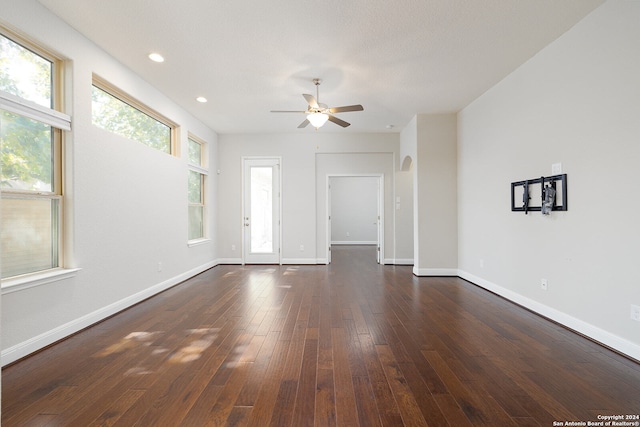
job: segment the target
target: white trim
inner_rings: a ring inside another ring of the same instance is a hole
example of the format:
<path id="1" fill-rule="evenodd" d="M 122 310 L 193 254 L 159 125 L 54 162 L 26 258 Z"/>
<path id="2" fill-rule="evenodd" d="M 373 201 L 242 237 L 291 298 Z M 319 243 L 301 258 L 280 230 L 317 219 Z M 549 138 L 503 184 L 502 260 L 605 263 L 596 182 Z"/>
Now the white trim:
<path id="1" fill-rule="evenodd" d="M 208 169 L 205 168 L 200 166 L 189 163 L 188 166 L 189 169 L 193 171 L 201 174 L 207 176 L 209 175 L 209 173 Z"/>
<path id="2" fill-rule="evenodd" d="M 640 361 L 640 345 L 623 338 L 548 306 L 536 301 L 462 270 L 458 270 L 459 277 L 515 303 L 588 337 L 604 345 Z"/>
<path id="3" fill-rule="evenodd" d="M 374 245 L 374 246 L 378 243 L 375 241 L 331 241 L 331 245 Z"/>
<path id="4" fill-rule="evenodd" d="M 199 246 L 199 245 L 208 244 L 212 242 L 212 240 L 208 238 L 200 238 L 192 240 L 191 240 L 187 242 L 188 247 Z"/>
<path id="5" fill-rule="evenodd" d="M 327 265 L 329 264 L 329 262 L 328 258 L 317 258 L 316 260 L 316 264 Z"/>
<path id="6" fill-rule="evenodd" d="M 0 90 L 0 109 L 2 109 L 35 120 L 62 130 L 71 131 L 71 117 L 63 113 L 21 98 L 6 92 Z"/>
<path id="7" fill-rule="evenodd" d="M 216 265 L 226 264 L 233 265 L 242 265 L 243 263 L 242 258 L 220 258 L 216 260 Z"/>
<path id="8" fill-rule="evenodd" d="M 1 365 L 4 366 L 56 342 L 84 329 L 140 302 L 180 283 L 185 280 L 217 265 L 216 262 L 209 262 L 137 293 L 66 323 L 23 342 L 1 351 Z"/>
<path id="9" fill-rule="evenodd" d="M 414 260 L 412 259 L 390 259 L 387 261 L 385 261 L 385 263 L 397 265 L 414 265 Z"/>
<path id="10" fill-rule="evenodd" d="M 57 268 L 56 269 L 48 270 L 41 272 L 1 280 L 2 286 L 1 294 L 3 295 L 35 287 L 70 278 L 75 276 L 77 272 L 81 270 L 80 268 L 73 268 L 69 269 Z"/>
<path id="11" fill-rule="evenodd" d="M 378 221 L 377 233 L 378 241 L 372 243 L 378 246 L 377 258 L 380 265 L 386 264 L 384 256 L 385 244 L 384 238 L 385 230 L 385 206 L 384 202 L 385 190 L 385 173 L 328 173 L 325 178 L 325 209 L 325 224 L 326 242 L 333 243 L 331 239 L 331 197 L 331 178 L 350 177 L 368 177 L 377 178 L 378 186 L 378 201 L 377 208 L 379 217 Z M 329 249 L 327 249 L 327 256 L 325 264 L 331 263 L 331 254 Z M 336 244 L 368 244 L 370 243 L 347 242 L 344 243 L 336 242 Z M 331 245 L 328 243 L 327 248 Z"/>
<path id="12" fill-rule="evenodd" d="M 458 276 L 458 270 L 454 268 L 418 268 L 414 266 L 413 270 L 413 274 L 417 276 Z"/>
<path id="13" fill-rule="evenodd" d="M 291 265 L 313 265 L 317 264 L 317 260 L 316 259 L 308 258 L 283 258 L 282 260 L 282 264 Z"/>

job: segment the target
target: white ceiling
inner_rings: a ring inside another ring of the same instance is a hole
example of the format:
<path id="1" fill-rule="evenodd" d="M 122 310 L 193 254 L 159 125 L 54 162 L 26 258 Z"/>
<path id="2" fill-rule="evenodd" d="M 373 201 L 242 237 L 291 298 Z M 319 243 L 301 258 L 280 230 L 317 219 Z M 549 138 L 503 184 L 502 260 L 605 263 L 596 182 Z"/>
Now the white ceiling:
<path id="1" fill-rule="evenodd" d="M 345 129 L 328 122 L 319 132 L 389 132 L 386 125 L 394 125 L 392 132 L 400 131 L 416 113 L 457 112 L 565 32 L 604 0 L 186 0 L 38 0 L 46 7 L 219 133 L 262 132 L 315 132 L 311 126 L 300 130 L 295 127 L 305 119 L 302 114 L 274 114 L 270 110 L 304 110 L 307 105 L 301 93 L 316 94 L 312 78 L 321 78 L 320 101 L 332 106 L 363 104 L 364 111 L 337 114 L 353 125 Z M 161 64 L 153 63 L 146 56 L 153 51 L 161 53 L 167 60 Z M 200 95 L 208 98 L 209 103 L 201 104 L 194 99 Z"/>

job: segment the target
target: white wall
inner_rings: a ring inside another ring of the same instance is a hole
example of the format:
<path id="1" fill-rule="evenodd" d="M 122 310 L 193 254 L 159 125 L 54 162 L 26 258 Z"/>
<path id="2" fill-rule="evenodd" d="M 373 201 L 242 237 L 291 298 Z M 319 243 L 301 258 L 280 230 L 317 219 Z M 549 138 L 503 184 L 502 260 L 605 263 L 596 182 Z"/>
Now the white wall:
<path id="1" fill-rule="evenodd" d="M 630 304 L 640 305 L 640 228 L 638 220 L 640 205 L 637 188 L 640 176 L 640 2 L 614 0 L 606 3 L 462 111 L 459 115 L 459 267 L 463 276 L 640 360 L 640 323 L 630 321 Z M 535 211 L 527 215 L 510 211 L 510 182 L 551 175 L 551 164 L 561 162 L 568 179 L 568 212 L 553 212 L 548 218 Z M 541 278 L 548 279 L 548 291 L 543 291 L 540 285 Z"/>
<path id="2" fill-rule="evenodd" d="M 224 262 L 242 262 L 242 227 L 241 223 L 242 207 L 242 156 L 274 156 L 282 158 L 282 263 L 321 263 L 326 261 L 326 222 L 324 218 L 326 210 L 326 175 L 333 173 L 385 173 L 385 195 L 389 220 L 387 224 L 388 242 L 387 252 L 393 257 L 394 227 L 392 208 L 394 161 L 399 144 L 398 134 L 362 134 L 330 133 L 324 128 L 319 131 L 276 134 L 232 134 L 219 136 L 219 161 L 221 173 L 219 177 L 219 253 Z M 372 156 L 382 160 L 385 165 L 368 163 L 366 159 Z"/>
<path id="3" fill-rule="evenodd" d="M 456 132 L 457 120 L 455 114 L 419 114 L 410 124 L 408 129 L 403 135 L 402 151 L 413 158 L 414 246 L 414 274 L 421 276 L 457 275 L 457 167 Z M 416 138 L 414 142 L 409 138 Z"/>
<path id="4" fill-rule="evenodd" d="M 330 184 L 331 244 L 376 244 L 378 240 L 378 178 L 365 176 L 336 177 L 330 177 Z"/>
<path id="5" fill-rule="evenodd" d="M 91 123 L 91 93 L 92 73 L 96 73 L 127 93 L 180 125 L 179 141 L 183 148 L 179 151 L 185 154 L 188 131 L 208 142 L 212 173 L 217 167 L 217 135 L 144 81 L 51 14 L 35 0 L 1 1 L 3 24 L 67 59 L 66 112 L 72 116 L 72 131 L 65 134 L 65 266 L 82 268 L 75 277 L 10 293 L 2 292 L 2 363 L 10 362 L 180 281 L 214 264 L 216 260 L 216 173 L 210 174 L 208 200 L 212 201 L 208 217 L 211 241 L 195 247 L 187 247 L 187 163 L 185 157 L 174 157 L 94 127 Z"/>
<path id="6" fill-rule="evenodd" d="M 396 264 L 411 265 L 414 263 L 413 247 L 414 239 L 413 233 L 414 231 L 413 224 L 413 168 L 406 171 L 397 171 L 395 175 L 395 189 L 394 198 L 395 208 L 394 212 L 396 233 L 395 234 L 395 259 L 392 261 Z"/>
<path id="7" fill-rule="evenodd" d="M 316 184 L 317 206 L 317 240 L 318 262 L 323 263 L 328 259 L 328 251 L 329 245 L 327 231 L 328 208 L 327 203 L 327 178 L 333 175 L 355 174 L 353 175 L 375 174 L 381 176 L 383 180 L 381 225 L 383 231 L 380 246 L 380 254 L 383 263 L 392 263 L 395 256 L 395 229 L 394 204 L 393 200 L 394 194 L 394 162 L 398 143 L 392 145 L 393 152 L 373 152 L 320 153 L 316 154 Z M 393 140 L 397 142 L 397 135 Z M 371 148 L 374 144 L 368 144 Z"/>

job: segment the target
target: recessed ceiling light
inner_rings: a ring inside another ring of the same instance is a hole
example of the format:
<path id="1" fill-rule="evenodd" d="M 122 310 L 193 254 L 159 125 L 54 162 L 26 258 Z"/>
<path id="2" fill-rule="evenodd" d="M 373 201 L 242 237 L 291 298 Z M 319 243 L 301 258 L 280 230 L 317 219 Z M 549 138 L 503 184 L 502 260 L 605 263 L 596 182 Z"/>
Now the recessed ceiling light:
<path id="1" fill-rule="evenodd" d="M 200 96 L 196 98 L 197 101 L 201 103 L 206 103 L 207 101 L 206 97 Z"/>
<path id="2" fill-rule="evenodd" d="M 164 62 L 164 60 L 163 56 L 158 53 L 152 53 L 148 56 L 152 61 L 160 63 L 163 62 Z"/>

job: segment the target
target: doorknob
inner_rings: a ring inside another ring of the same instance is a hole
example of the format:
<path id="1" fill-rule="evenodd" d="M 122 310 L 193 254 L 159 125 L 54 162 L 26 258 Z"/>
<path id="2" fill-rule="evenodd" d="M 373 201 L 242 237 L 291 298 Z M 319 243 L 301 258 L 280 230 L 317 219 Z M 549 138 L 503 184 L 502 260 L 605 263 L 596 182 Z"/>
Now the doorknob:
<path id="1" fill-rule="evenodd" d="M 243 225 L 248 226 L 249 226 L 249 222 L 247 222 Z"/>

